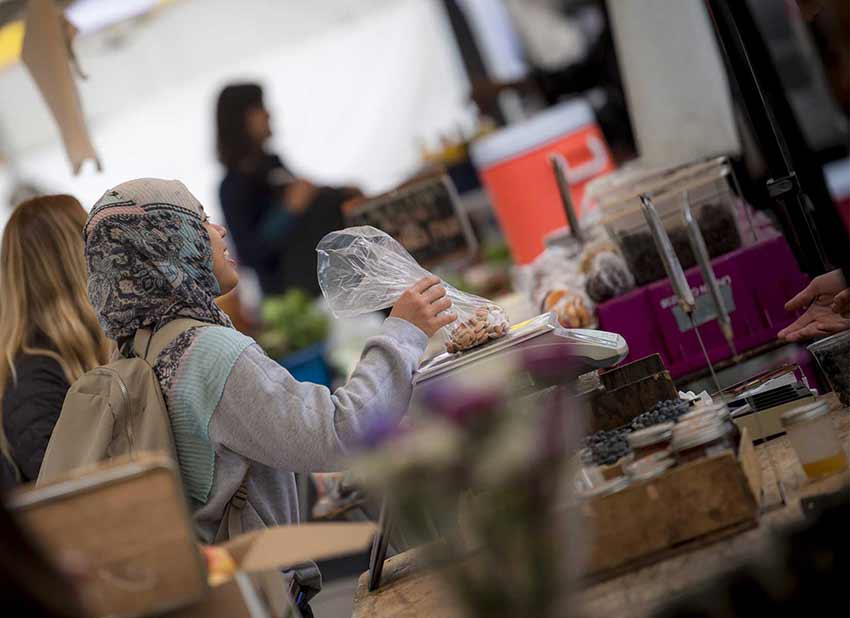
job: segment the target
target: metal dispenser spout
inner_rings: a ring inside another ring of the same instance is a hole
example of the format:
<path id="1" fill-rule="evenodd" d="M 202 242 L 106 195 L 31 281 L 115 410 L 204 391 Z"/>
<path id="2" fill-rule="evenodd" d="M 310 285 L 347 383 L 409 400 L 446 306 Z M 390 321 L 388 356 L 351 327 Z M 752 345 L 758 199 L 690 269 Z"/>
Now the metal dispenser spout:
<path id="1" fill-rule="evenodd" d="M 674 291 L 681 307 L 688 317 L 710 371 L 718 393 L 723 391 L 693 316 L 696 304 L 694 296 L 685 276 L 683 269 L 657 211 L 648 195 L 643 193 L 640 197 L 642 205 L 642 211 L 649 227 Z"/>
<path id="2" fill-rule="evenodd" d="M 721 331 L 736 361 L 738 360 L 738 355 L 734 341 L 734 333 L 730 316 L 717 279 L 713 269 L 706 245 L 700 229 L 691 211 L 687 193 L 685 191 L 682 202 L 682 210 L 687 229 L 690 245 L 702 273 L 704 282 L 716 308 L 717 321 Z"/>

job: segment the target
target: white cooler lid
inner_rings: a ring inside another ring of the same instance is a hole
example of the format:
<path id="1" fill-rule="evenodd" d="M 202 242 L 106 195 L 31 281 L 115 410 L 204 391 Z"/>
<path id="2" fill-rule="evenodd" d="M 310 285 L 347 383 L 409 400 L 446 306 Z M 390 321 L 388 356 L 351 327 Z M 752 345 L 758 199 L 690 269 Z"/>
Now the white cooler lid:
<path id="1" fill-rule="evenodd" d="M 578 98 L 551 107 L 524 121 L 500 129 L 475 141 L 471 147 L 471 158 L 477 169 L 482 169 L 505 160 L 515 157 L 591 123 L 596 122 L 593 110 L 586 100 Z"/>

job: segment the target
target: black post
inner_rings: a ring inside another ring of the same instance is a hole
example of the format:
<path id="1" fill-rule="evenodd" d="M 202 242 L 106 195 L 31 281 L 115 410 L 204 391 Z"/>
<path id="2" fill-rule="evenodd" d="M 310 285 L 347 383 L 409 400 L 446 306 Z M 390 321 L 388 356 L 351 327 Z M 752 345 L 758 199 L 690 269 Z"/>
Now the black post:
<path id="1" fill-rule="evenodd" d="M 839 266 L 848 279 L 848 237 L 834 205 L 820 167 L 804 137 L 783 88 L 775 65 L 746 0 L 705 0 L 720 45 L 723 50 L 730 79 L 734 81 L 741 98 L 739 102 L 746 113 L 770 174 L 766 189 L 801 268 L 813 276 Z"/>

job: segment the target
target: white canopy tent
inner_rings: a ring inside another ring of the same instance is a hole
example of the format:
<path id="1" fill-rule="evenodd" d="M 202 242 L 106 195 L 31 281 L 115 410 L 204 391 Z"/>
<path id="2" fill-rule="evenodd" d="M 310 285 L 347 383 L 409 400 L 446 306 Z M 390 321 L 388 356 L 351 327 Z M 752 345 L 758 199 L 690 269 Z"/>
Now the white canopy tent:
<path id="1" fill-rule="evenodd" d="M 467 102 L 468 84 L 441 4 L 435 0 L 291 0 L 283 3 L 264 0 L 183 0 L 165 5 L 139 19 L 78 38 L 76 54 L 89 79 L 78 84 L 93 141 L 105 169 L 101 174 L 90 168 L 73 177 L 53 121 L 22 64 L 0 72 L 0 151 L 7 159 L 0 167 L 0 200 L 5 200 L 15 180 L 28 180 L 50 191 L 73 193 L 88 207 L 108 188 L 130 178 L 150 176 L 182 179 L 216 217 L 218 213 L 217 185 L 222 171 L 214 156 L 214 105 L 219 88 L 231 81 L 257 80 L 264 86 L 275 129 L 271 149 L 282 154 L 296 170 L 319 181 L 357 183 L 369 192 L 387 189 L 415 170 L 420 161 L 420 142 L 434 143 L 441 134 L 471 129 L 475 118 Z M 0 207 L 0 226 L 8 214 L 6 206 Z"/>

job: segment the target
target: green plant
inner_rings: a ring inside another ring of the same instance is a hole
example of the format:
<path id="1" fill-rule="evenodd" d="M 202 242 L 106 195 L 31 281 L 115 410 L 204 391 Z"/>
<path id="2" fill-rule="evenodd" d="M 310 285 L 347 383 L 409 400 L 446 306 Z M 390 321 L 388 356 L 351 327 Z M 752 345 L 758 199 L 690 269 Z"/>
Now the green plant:
<path id="1" fill-rule="evenodd" d="M 329 329 L 329 322 L 327 317 L 307 294 L 297 288 L 278 296 L 268 297 L 263 301 L 261 310 L 262 328 L 258 341 L 270 356 L 278 357 L 293 353 L 325 340 Z"/>

